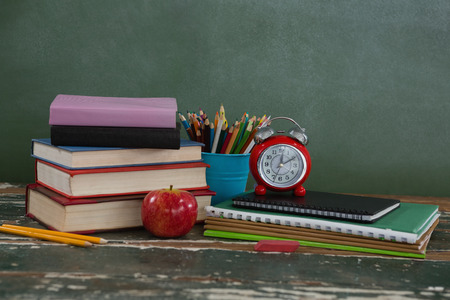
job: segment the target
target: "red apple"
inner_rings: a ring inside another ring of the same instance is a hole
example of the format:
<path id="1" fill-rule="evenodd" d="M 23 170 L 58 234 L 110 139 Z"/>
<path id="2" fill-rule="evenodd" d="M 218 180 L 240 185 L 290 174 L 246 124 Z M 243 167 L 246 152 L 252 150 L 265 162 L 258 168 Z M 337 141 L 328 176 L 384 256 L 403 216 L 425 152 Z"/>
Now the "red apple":
<path id="1" fill-rule="evenodd" d="M 169 189 L 162 189 L 149 192 L 144 199 L 141 210 L 141 214 L 143 225 L 149 232 L 158 237 L 179 237 L 188 233 L 196 223 L 198 206 L 195 197 L 189 192 L 176 189 L 171 185 Z"/>

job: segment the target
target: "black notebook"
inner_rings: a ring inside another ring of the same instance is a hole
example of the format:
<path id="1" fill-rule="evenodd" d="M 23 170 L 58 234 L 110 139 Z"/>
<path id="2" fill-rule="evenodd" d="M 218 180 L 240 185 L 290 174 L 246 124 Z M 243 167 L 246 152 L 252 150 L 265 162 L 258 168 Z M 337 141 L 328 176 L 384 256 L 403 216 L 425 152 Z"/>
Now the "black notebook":
<path id="1" fill-rule="evenodd" d="M 262 196 L 255 195 L 253 191 L 242 194 L 233 198 L 232 200 L 235 207 L 269 211 L 290 214 L 308 215 L 317 217 L 338 219 L 366 223 L 372 223 L 401 205 L 399 200 L 359 196 L 331 193 L 312 191 L 307 190 L 305 197 L 296 197 L 290 192 L 277 193 L 268 191 L 266 195 Z"/>

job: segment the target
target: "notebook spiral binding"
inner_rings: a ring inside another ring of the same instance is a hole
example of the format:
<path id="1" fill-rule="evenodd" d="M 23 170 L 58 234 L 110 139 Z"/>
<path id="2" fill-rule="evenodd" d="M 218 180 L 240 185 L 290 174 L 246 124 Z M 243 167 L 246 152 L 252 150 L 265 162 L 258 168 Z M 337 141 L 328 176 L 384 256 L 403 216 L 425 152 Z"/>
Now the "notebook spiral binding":
<path id="1" fill-rule="evenodd" d="M 366 221 L 364 215 L 368 214 L 366 210 L 347 209 L 336 207 L 326 207 L 310 205 L 303 205 L 291 202 L 282 201 L 278 202 L 274 201 L 264 201 L 251 199 L 240 197 L 233 198 L 233 206 L 241 208 L 246 208 L 262 210 L 274 212 L 278 212 L 314 216 L 322 216 L 332 218 L 353 220 L 354 221 Z"/>

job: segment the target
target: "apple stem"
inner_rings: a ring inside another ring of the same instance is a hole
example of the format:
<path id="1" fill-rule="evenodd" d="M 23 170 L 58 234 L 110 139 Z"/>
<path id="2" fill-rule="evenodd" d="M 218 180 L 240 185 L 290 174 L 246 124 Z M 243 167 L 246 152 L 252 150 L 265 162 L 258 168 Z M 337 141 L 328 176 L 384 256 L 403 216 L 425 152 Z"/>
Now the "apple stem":
<path id="1" fill-rule="evenodd" d="M 170 191 L 172 191 L 173 185 L 170 185 Z"/>

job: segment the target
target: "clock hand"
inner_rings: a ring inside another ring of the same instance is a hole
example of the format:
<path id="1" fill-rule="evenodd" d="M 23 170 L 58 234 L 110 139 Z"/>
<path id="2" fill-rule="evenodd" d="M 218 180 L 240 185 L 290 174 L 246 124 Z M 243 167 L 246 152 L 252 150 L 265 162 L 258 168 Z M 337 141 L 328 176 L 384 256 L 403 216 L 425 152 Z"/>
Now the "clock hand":
<path id="1" fill-rule="evenodd" d="M 278 177 L 279 172 L 281 168 L 279 168 L 277 173 L 275 175 L 273 180 L 271 181 L 275 182 L 277 177 Z"/>
<path id="2" fill-rule="evenodd" d="M 283 163 L 282 165 L 281 160 L 279 166 L 278 164 L 278 169 L 273 180 L 271 181 L 275 182 L 277 177 L 278 177 L 278 175 L 280 171 L 283 166 Z"/>
<path id="3" fill-rule="evenodd" d="M 294 156 L 285 162 L 283 164 L 287 163 L 296 158 L 296 156 Z"/>
<path id="4" fill-rule="evenodd" d="M 284 155 L 284 153 L 286 149 L 283 149 L 283 153 L 282 151 L 280 161 L 280 165 L 281 167 L 284 163 L 283 161 Z"/>

